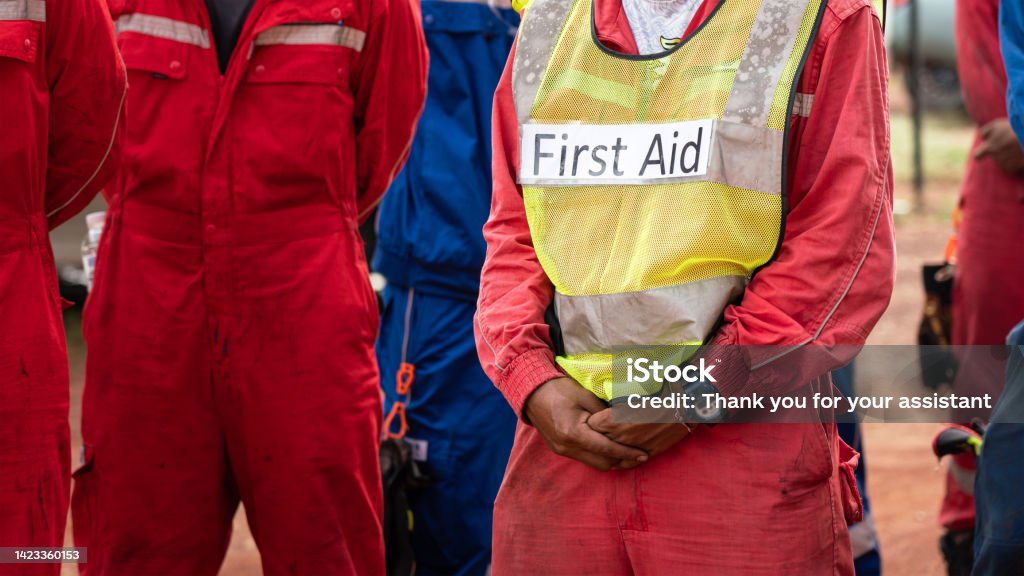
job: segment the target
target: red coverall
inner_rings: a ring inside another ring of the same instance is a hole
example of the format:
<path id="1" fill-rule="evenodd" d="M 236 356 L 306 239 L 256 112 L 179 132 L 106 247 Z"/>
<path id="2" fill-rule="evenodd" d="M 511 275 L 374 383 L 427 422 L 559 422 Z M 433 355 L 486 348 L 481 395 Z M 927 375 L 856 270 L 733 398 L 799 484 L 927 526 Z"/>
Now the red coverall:
<path id="1" fill-rule="evenodd" d="M 383 574 L 382 503 L 378 454 L 382 410 L 373 348 L 379 318 L 357 227 L 368 216 L 405 160 L 425 95 L 427 58 L 416 4 L 406 0 L 256 0 L 225 75 L 220 75 L 204 1 L 124 0 L 110 3 L 132 86 L 124 161 L 107 197 L 110 208 L 83 328 L 89 348 L 83 416 L 84 462 L 79 470 L 72 504 L 76 542 L 89 547 L 89 575 L 215 575 L 227 548 L 236 507 L 241 499 L 267 575 Z"/>
<path id="2" fill-rule="evenodd" d="M 9 0 L 0 2 L 0 298 L 0 546 L 60 546 L 63 542 L 70 478 L 68 411 L 68 365 L 54 260 L 48 238 L 49 230 L 72 217 L 89 203 L 110 176 L 119 153 L 117 133 L 126 87 L 124 71 L 117 56 L 106 7 L 98 0 Z M 57 574 L 60 565 L 0 564 L 0 574 Z"/>
<path id="3" fill-rule="evenodd" d="M 953 345 L 1004 345 L 1010 331 L 1024 316 L 1024 237 L 1020 234 L 1024 221 L 1024 178 L 1008 175 L 990 158 L 974 159 L 973 153 L 981 144 L 980 128 L 995 120 L 1008 118 L 1006 96 L 1008 81 L 999 46 L 999 0 L 958 0 L 956 16 L 956 34 L 958 50 L 958 69 L 967 110 L 979 129 L 968 161 L 963 183 L 960 204 L 962 217 L 957 242 L 957 269 L 954 285 Z M 1000 393 L 1005 376 L 987 359 L 988 349 L 965 349 L 955 387 L 959 393 Z M 973 530 L 975 517 L 973 489 L 964 492 L 951 475 L 947 479 L 947 493 L 939 518 L 944 527 L 955 530 Z M 976 468 L 973 456 L 956 457 L 956 464 L 972 472 Z"/>
<path id="4" fill-rule="evenodd" d="M 841 466 L 834 424 L 742 424 L 700 428 L 675 448 L 630 471 L 600 472 L 550 452 L 537 430 L 521 421 L 495 512 L 494 575 L 527 574 L 853 574 L 852 557 L 844 517 L 858 516 L 859 500 L 847 484 L 849 468 Z M 894 252 L 889 154 L 887 70 L 881 27 L 869 0 L 830 0 L 797 90 L 815 95 L 809 117 L 794 116 L 791 124 L 789 211 L 779 257 L 755 276 L 739 305 L 729 307 L 713 343 L 730 345 L 861 344 L 887 306 L 894 279 Z M 494 140 L 494 192 L 491 217 L 484 230 L 488 248 L 477 317 L 478 350 L 485 369 L 519 414 L 536 387 L 563 374 L 556 366 L 544 313 L 554 291 L 534 252 L 520 188 L 516 184 L 519 159 L 518 128 L 508 67 L 495 95 Z M 637 49 L 619 0 L 597 0 L 596 35 L 609 49 L 636 54 Z M 717 0 L 706 0 L 689 28 L 693 31 L 717 5 Z"/>

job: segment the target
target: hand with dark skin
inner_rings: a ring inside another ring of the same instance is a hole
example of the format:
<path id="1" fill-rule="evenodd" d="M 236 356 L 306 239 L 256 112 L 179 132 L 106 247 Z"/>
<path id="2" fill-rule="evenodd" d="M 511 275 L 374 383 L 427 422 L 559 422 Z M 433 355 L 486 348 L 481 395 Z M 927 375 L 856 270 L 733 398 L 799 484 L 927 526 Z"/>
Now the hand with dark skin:
<path id="1" fill-rule="evenodd" d="M 696 426 L 677 423 L 639 423 L 615 422 L 613 418 L 613 412 L 610 407 L 593 415 L 588 419 L 587 424 L 596 431 L 600 432 L 618 443 L 642 449 L 652 458 L 668 450 L 689 436 Z"/>
<path id="2" fill-rule="evenodd" d="M 1017 138 L 1008 119 L 1003 118 L 993 121 L 981 128 L 982 143 L 975 152 L 975 159 L 990 157 L 1003 171 L 1012 176 L 1024 176 L 1024 150 Z"/>
<path id="3" fill-rule="evenodd" d="M 645 451 L 616 441 L 593 429 L 587 422 L 592 415 L 608 409 L 607 405 L 570 378 L 559 378 L 547 382 L 539 387 L 529 396 L 524 407 L 525 416 L 541 435 L 548 447 L 556 454 L 574 459 L 601 471 L 636 467 L 650 458 Z"/>

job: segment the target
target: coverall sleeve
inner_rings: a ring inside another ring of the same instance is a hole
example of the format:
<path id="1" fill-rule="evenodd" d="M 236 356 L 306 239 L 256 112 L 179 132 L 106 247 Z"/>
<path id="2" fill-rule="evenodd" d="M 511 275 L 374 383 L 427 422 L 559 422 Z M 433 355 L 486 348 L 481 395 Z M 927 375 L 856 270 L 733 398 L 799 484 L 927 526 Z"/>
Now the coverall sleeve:
<path id="1" fill-rule="evenodd" d="M 127 87 L 125 70 L 116 47 L 111 19 L 103 0 L 61 0 L 47 2 L 46 45 L 46 71 L 50 92 L 48 169 L 46 179 L 45 206 L 47 219 L 51 230 L 83 209 L 97 194 L 114 173 L 120 160 L 120 143 L 123 130 L 122 114 Z"/>
<path id="2" fill-rule="evenodd" d="M 830 21 L 821 31 L 820 49 L 809 61 L 799 90 L 814 93 L 812 111 L 790 142 L 796 156 L 790 162 L 789 208 L 782 245 L 775 261 L 756 274 L 739 303 L 725 309 L 723 324 L 705 355 L 724 354 L 717 385 L 725 396 L 785 392 L 851 360 L 889 304 L 895 277 L 895 258 L 887 74 L 883 34 L 874 12 L 866 4 L 853 13 Z M 800 351 L 786 360 L 778 356 L 784 351 Z"/>
<path id="3" fill-rule="evenodd" d="M 520 417 L 526 400 L 535 389 L 545 382 L 564 375 L 555 364 L 552 344 L 544 313 L 553 296 L 554 288 L 541 266 L 534 250 L 521 189 L 516 178 L 519 163 L 518 124 L 512 95 L 511 68 L 516 53 L 514 45 L 506 67 L 496 90 L 492 120 L 493 126 L 493 193 L 490 217 L 483 231 L 488 248 L 482 274 L 475 328 L 478 351 L 484 370 Z"/>
<path id="4" fill-rule="evenodd" d="M 421 24 L 418 4 L 411 0 L 373 0 L 365 44 L 354 68 L 354 110 L 356 131 L 358 215 L 361 222 L 368 218 L 407 159 L 417 123 L 426 98 L 428 56 Z"/>
<path id="5" fill-rule="evenodd" d="M 1000 2 L 1000 32 L 1002 52 L 1006 70 L 1009 78 L 1009 86 L 1007 98 L 1009 117 L 1019 140 L 1024 141 L 1024 93 L 1024 6 L 1019 2 L 1006 2 Z"/>
<path id="6" fill-rule="evenodd" d="M 994 121 L 1007 118 L 1006 109 L 1006 94 L 1007 78 L 999 43 L 999 0 L 970 0 L 957 2 L 955 17 L 956 24 L 955 31 L 957 54 L 957 68 L 962 88 L 962 92 L 967 112 L 980 128 Z"/>

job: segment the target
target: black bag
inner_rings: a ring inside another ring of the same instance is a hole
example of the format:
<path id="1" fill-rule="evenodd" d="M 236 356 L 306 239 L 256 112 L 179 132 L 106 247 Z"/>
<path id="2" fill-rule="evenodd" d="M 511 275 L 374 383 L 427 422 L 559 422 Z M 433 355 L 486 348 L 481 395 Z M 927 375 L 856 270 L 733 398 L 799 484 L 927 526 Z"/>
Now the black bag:
<path id="1" fill-rule="evenodd" d="M 936 390 L 944 386 L 952 387 L 958 368 L 958 362 L 951 348 L 952 316 L 953 302 L 952 298 L 955 266 L 949 263 L 924 265 L 922 269 L 925 297 L 925 305 L 918 333 L 919 355 L 923 384 L 930 389 Z"/>
<path id="2" fill-rule="evenodd" d="M 413 516 L 408 501 L 408 491 L 429 485 L 429 480 L 413 459 L 411 446 L 403 439 L 384 439 L 381 445 L 379 454 L 382 476 L 384 503 L 383 529 L 385 544 L 387 576 L 412 576 L 415 571 L 415 562 L 411 541 L 411 533 L 413 526 Z"/>

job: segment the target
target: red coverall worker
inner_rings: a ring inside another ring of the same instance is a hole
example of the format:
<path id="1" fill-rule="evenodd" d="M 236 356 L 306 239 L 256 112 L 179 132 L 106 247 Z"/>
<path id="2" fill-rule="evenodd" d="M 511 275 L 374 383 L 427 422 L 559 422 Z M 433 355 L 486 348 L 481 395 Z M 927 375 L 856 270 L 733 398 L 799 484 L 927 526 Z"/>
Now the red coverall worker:
<path id="1" fill-rule="evenodd" d="M 853 574 L 852 557 L 845 519 L 858 517 L 859 503 L 850 489 L 850 462 L 841 462 L 834 424 L 729 424 L 698 428 L 691 437 L 633 469 L 602 472 L 554 453 L 531 423 L 520 420 L 508 470 L 495 504 L 494 575 L 524 574 Z M 861 344 L 887 306 L 894 281 L 894 254 L 886 63 L 881 25 L 868 0 L 829 0 L 797 84 L 798 105 L 789 119 L 788 207 L 783 238 L 776 258 L 752 278 L 738 303 L 726 307 L 720 328 L 710 340 L 714 345 L 771 346 Z M 566 376 L 556 363 L 545 313 L 553 297 L 553 284 L 538 261 L 520 184 L 520 124 L 513 92 L 515 52 L 494 97 L 494 193 L 491 216 L 483 232 L 489 245 L 476 320 L 478 349 L 485 370 L 520 416 L 538 388 Z M 592 40 L 617 53 L 636 54 L 637 48 L 619 0 L 595 0 Z M 691 23 L 688 36 L 729 3 L 706 0 Z M 527 7 L 518 43 L 529 31 L 532 5 Z M 739 383 L 717 378 L 724 394 Z"/>
<path id="2" fill-rule="evenodd" d="M 379 318 L 357 226 L 367 218 L 404 161 L 425 96 L 427 58 L 417 5 L 407 0 L 255 0 L 225 74 L 221 76 L 204 1 L 129 0 L 111 3 L 120 46 L 132 84 L 124 161 L 107 196 L 110 208 L 83 330 L 89 347 L 83 417 L 84 462 L 77 472 L 72 506 L 76 542 L 89 547 L 88 575 L 216 575 L 229 542 L 232 520 L 241 499 L 267 575 L 381 574 L 384 570 L 381 482 L 378 455 L 382 409 L 373 349 Z"/>
<path id="3" fill-rule="evenodd" d="M 1008 173 L 990 154 L 976 158 L 977 151 L 986 145 L 986 132 L 998 128 L 1011 135 L 1006 100 L 1008 81 L 1000 50 L 999 33 L 999 0 L 957 0 L 956 33 L 958 52 L 958 67 L 966 108 L 978 129 L 965 172 L 960 201 L 961 216 L 957 245 L 957 270 L 954 282 L 953 344 L 965 347 L 955 388 L 961 394 L 981 393 L 1001 390 L 1004 377 L 987 358 L 990 351 L 984 347 L 1004 345 L 1010 331 L 1024 316 L 1024 240 L 1020 231 L 1024 221 L 1024 173 Z M 975 508 L 973 493 L 975 463 L 972 454 L 951 459 L 950 465 L 960 469 L 947 477 L 947 492 L 940 515 L 941 525 L 955 533 L 946 546 L 955 545 L 956 540 L 970 540 L 974 530 Z"/>
<path id="4" fill-rule="evenodd" d="M 56 271 L 47 233 L 85 207 L 110 177 L 119 154 L 118 133 L 126 90 L 125 74 L 117 53 L 106 7 L 100 0 L 0 0 L 0 251 L 0 546 L 45 547 L 62 546 L 70 484 L 68 365 Z M 58 574 L 59 565 L 0 564 L 0 574 Z"/>

